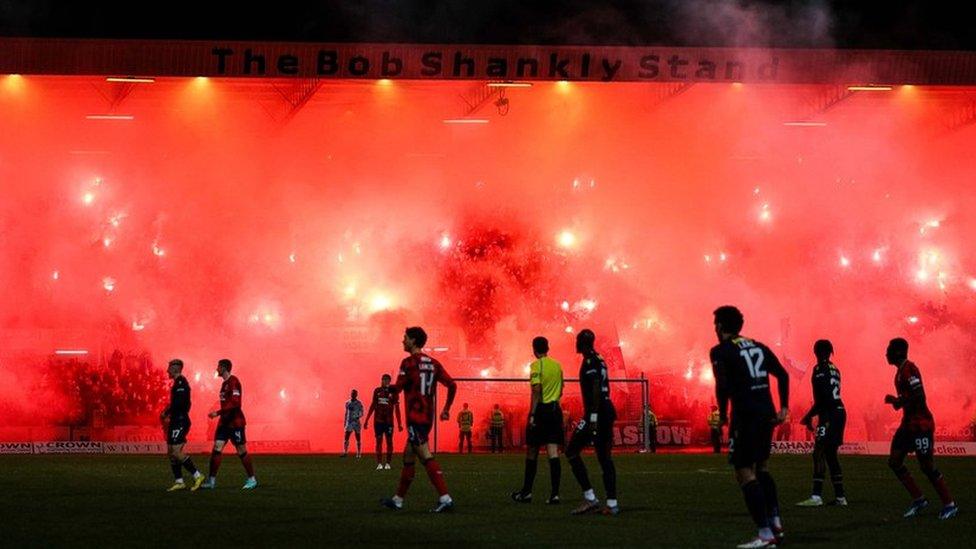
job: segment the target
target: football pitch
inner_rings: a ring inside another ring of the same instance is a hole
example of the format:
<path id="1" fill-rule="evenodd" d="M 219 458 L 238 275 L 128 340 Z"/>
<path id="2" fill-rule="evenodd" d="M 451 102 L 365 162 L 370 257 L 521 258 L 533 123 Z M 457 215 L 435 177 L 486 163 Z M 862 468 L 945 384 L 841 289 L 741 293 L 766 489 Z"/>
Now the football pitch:
<path id="1" fill-rule="evenodd" d="M 393 493 L 400 471 L 397 458 L 391 471 L 377 471 L 371 455 L 359 459 L 330 456 L 254 456 L 260 487 L 247 493 L 240 490 L 244 473 L 235 455 L 225 455 L 216 490 L 166 493 L 172 479 L 164 456 L 5 456 L 1 458 L 0 545 L 14 547 L 113 546 L 188 546 L 489 545 L 729 547 L 752 538 L 755 532 L 723 455 L 617 454 L 620 515 L 570 517 L 569 512 L 581 499 L 579 488 L 564 462 L 561 506 L 544 505 L 549 488 L 548 465 L 541 460 L 533 504 L 515 504 L 507 495 L 521 484 L 523 457 L 514 453 L 503 455 L 439 456 L 457 508 L 448 516 L 427 513 L 436 497 L 423 469 L 419 468 L 404 510 L 397 513 L 380 507 L 378 500 Z M 938 496 L 913 462 L 909 466 L 932 503 L 922 516 L 909 521 L 901 517 L 909 498 L 880 457 L 846 457 L 842 460 L 850 507 L 797 508 L 793 504 L 810 495 L 810 461 L 808 456 L 774 456 L 770 466 L 778 484 L 789 546 L 904 547 L 962 547 L 974 544 L 976 510 L 971 499 L 976 490 L 975 462 L 970 458 L 937 458 L 962 511 L 954 520 L 938 521 Z M 601 477 L 592 454 L 586 460 L 598 494 L 602 495 Z M 206 467 L 207 456 L 193 456 L 198 466 Z M 828 481 L 826 500 L 833 495 Z"/>

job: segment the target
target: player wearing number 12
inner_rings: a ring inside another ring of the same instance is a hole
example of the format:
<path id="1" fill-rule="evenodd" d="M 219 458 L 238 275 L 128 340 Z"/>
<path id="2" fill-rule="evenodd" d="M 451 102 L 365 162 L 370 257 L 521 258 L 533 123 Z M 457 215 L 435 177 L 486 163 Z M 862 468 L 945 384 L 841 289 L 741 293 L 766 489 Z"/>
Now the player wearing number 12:
<path id="1" fill-rule="evenodd" d="M 777 358 L 768 347 L 757 341 L 740 336 L 744 320 L 741 312 L 733 306 L 724 306 L 714 310 L 714 325 L 719 344 L 712 348 L 710 354 L 716 386 L 716 392 L 721 424 L 727 423 L 727 410 L 730 399 L 732 406 L 729 459 L 735 470 L 735 476 L 741 488 L 748 509 L 759 530 L 758 535 L 754 540 L 737 546 L 743 549 L 774 547 L 783 537 L 783 526 L 780 518 L 776 485 L 767 468 L 771 447 L 773 426 L 788 419 L 789 376 Z M 780 408 L 776 413 L 770 390 L 769 375 L 777 378 Z"/>
<path id="2" fill-rule="evenodd" d="M 442 422 L 450 419 L 450 408 L 456 396 L 456 384 L 439 361 L 421 352 L 427 341 L 427 333 L 421 327 L 411 327 L 406 329 L 403 340 L 403 350 L 411 354 L 402 361 L 396 383 L 391 387 L 395 393 L 403 392 L 407 416 L 408 438 L 404 452 L 401 476 L 395 495 L 391 498 L 380 500 L 383 505 L 394 510 L 402 509 L 405 496 L 415 475 L 415 457 L 420 460 L 439 495 L 439 499 L 432 512 L 438 513 L 450 511 L 454 505 L 438 462 L 434 459 L 428 445 L 428 437 L 434 422 L 436 385 L 440 383 L 446 387 L 448 392 L 440 418 Z"/>

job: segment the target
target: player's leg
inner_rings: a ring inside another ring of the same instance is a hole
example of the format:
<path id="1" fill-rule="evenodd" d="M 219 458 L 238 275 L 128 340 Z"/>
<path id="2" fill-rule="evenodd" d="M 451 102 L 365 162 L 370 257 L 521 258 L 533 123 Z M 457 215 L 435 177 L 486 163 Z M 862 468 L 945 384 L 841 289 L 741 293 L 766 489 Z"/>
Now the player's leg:
<path id="1" fill-rule="evenodd" d="M 818 439 L 815 443 L 812 455 L 813 463 L 813 473 L 812 494 L 809 499 L 800 502 L 796 505 L 803 507 L 813 507 L 822 506 L 823 502 L 822 498 L 824 481 L 826 474 L 827 463 L 825 457 L 827 450 L 823 442 Z"/>
<path id="2" fill-rule="evenodd" d="M 733 425 L 730 431 L 729 462 L 733 465 L 735 478 L 743 494 L 746 506 L 758 530 L 758 536 L 749 542 L 738 546 L 742 548 L 765 547 L 776 542 L 772 531 L 766 507 L 766 498 L 763 492 L 762 485 L 757 477 L 756 465 L 762 455 L 760 449 L 762 438 L 760 431 L 762 427 L 757 423 L 745 422 L 738 425 Z"/>
<path id="3" fill-rule="evenodd" d="M 597 435 L 595 448 L 598 461 L 601 467 L 606 495 L 606 506 L 603 513 L 615 515 L 619 513 L 619 507 L 617 503 L 616 480 L 616 472 L 615 465 L 612 458 L 613 436 L 612 426 L 613 422 L 611 421 L 606 424 L 601 426 Z"/>
<path id="4" fill-rule="evenodd" d="M 183 489 L 185 486 L 184 480 L 182 476 L 182 466 L 177 456 L 180 454 L 181 444 L 167 444 L 167 455 L 174 478 L 174 484 L 166 491 L 174 491 Z M 171 437 L 169 441 L 173 441 Z"/>
<path id="5" fill-rule="evenodd" d="M 909 493 L 912 499 L 912 503 L 904 515 L 905 518 L 915 516 L 928 505 L 927 500 L 911 474 L 905 464 L 905 459 L 908 453 L 915 450 L 911 432 L 904 427 L 900 427 L 896 432 L 893 438 L 888 463 L 890 468 Z"/>
<path id="6" fill-rule="evenodd" d="M 834 505 L 846 506 L 847 502 L 843 482 L 843 476 L 841 467 L 838 456 L 839 452 L 839 445 L 831 444 L 826 447 L 824 459 L 830 471 L 832 483 L 834 489 L 835 497 Z"/>
<path id="7" fill-rule="evenodd" d="M 243 427 L 233 431 L 231 440 L 235 447 L 239 458 L 246 473 L 247 477 L 242 489 L 252 489 L 258 487 L 251 456 L 247 451 L 246 436 Z"/>
<path id="8" fill-rule="evenodd" d="M 559 497 L 561 478 L 561 461 L 559 455 L 559 445 L 555 443 L 550 443 L 546 445 L 550 476 L 550 485 L 551 487 L 550 496 L 547 503 L 552 504 L 557 504 L 561 501 Z"/>
<path id="9" fill-rule="evenodd" d="M 414 425 L 408 425 L 408 438 L 405 444 L 403 455 L 403 466 L 395 493 L 392 498 L 386 498 L 381 500 L 381 504 L 391 509 L 397 510 L 402 509 L 403 505 L 404 499 L 415 476 L 415 459 L 416 455 L 414 443 L 417 440 Z"/>
<path id="10" fill-rule="evenodd" d="M 582 450 L 592 442 L 593 434 L 585 420 L 580 419 L 565 452 L 573 473 L 583 492 L 584 501 L 580 506 L 573 510 L 571 514 L 581 514 L 599 511 L 599 502 L 592 488 L 586 467 L 581 456 Z"/>
<path id="11" fill-rule="evenodd" d="M 437 505 L 431 510 L 438 513 L 448 511 L 453 508 L 453 501 L 450 495 L 440 466 L 430 451 L 425 434 L 419 445 L 415 446 L 416 454 L 425 469 L 432 484 L 438 493 L 439 499 Z"/>
<path id="12" fill-rule="evenodd" d="M 227 442 L 228 438 L 223 429 L 218 427 L 215 437 L 214 445 L 211 454 L 209 465 L 209 469 L 207 481 L 203 485 L 204 488 L 214 488 L 217 475 L 222 459 L 222 451 Z"/>
<path id="13" fill-rule="evenodd" d="M 756 477 L 762 489 L 765 502 L 765 506 L 770 526 L 777 540 L 782 541 L 784 534 L 782 521 L 780 515 L 777 486 L 772 476 L 768 470 L 768 458 L 757 464 L 756 469 Z"/>
<path id="14" fill-rule="evenodd" d="M 347 425 L 344 435 L 343 450 L 340 457 L 346 457 L 348 453 L 348 449 L 350 437 L 352 432 Z"/>
<path id="15" fill-rule="evenodd" d="M 925 446 L 926 450 L 918 450 L 916 453 L 920 468 L 930 481 L 939 495 L 943 508 L 939 516 L 940 519 L 946 519 L 951 518 L 958 513 L 958 509 L 947 486 L 945 479 L 941 472 L 935 467 L 931 440 L 929 444 Z"/>
<path id="16" fill-rule="evenodd" d="M 393 424 L 388 425 L 384 434 L 386 440 L 387 452 L 386 458 L 385 469 L 390 469 L 391 467 L 393 448 Z"/>
<path id="17" fill-rule="evenodd" d="M 520 490 L 515 491 L 511 493 L 511 497 L 515 502 L 528 503 L 532 501 L 532 491 L 537 470 L 539 447 L 536 443 L 535 439 L 535 435 L 531 433 L 532 427 L 527 427 L 527 440 L 528 442 L 524 467 L 523 484 Z"/>
<path id="18" fill-rule="evenodd" d="M 383 469 L 383 442 L 385 433 L 381 423 L 374 423 L 375 453 L 377 465 L 377 469 Z"/>
<path id="19" fill-rule="evenodd" d="M 354 430 L 354 434 L 356 442 L 356 451 L 357 449 L 356 457 L 359 458 L 361 457 L 361 429 L 358 428 Z"/>

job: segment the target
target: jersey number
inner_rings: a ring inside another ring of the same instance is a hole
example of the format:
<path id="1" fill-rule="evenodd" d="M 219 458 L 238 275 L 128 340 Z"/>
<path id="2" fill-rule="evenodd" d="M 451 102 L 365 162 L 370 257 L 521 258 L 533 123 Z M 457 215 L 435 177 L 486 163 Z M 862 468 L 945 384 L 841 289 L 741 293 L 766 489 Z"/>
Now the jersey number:
<path id="1" fill-rule="evenodd" d="M 832 391 L 834 400 L 841 400 L 840 393 L 840 381 L 835 378 L 831 378 L 830 382 L 832 386 Z"/>
<path id="2" fill-rule="evenodd" d="M 764 360 L 764 355 L 762 349 L 758 347 L 752 347 L 754 348 L 740 350 L 740 353 L 747 365 L 750 374 L 752 378 L 757 378 L 766 377 L 766 372 L 761 368 Z"/>
<path id="3" fill-rule="evenodd" d="M 420 391 L 422 396 L 427 396 L 431 394 L 433 385 L 435 380 L 434 372 L 420 372 Z"/>

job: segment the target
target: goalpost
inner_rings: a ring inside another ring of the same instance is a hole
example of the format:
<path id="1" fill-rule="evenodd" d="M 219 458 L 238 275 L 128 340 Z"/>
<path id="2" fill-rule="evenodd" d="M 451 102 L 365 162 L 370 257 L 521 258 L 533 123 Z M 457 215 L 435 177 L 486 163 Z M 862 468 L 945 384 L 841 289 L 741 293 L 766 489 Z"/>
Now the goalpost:
<path id="1" fill-rule="evenodd" d="M 435 421 L 432 437 L 432 452 L 438 452 L 440 440 L 445 434 L 457 434 L 457 417 L 462 409 L 462 403 L 469 402 L 475 415 L 475 431 L 480 434 L 487 430 L 488 418 L 495 403 L 500 404 L 505 418 L 505 432 L 512 445 L 521 447 L 524 443 L 524 431 L 526 426 L 531 393 L 528 378 L 456 377 L 455 381 L 459 384 L 457 396 L 451 411 L 450 422 Z M 615 427 L 615 443 L 627 447 L 635 447 L 647 452 L 651 435 L 644 411 L 649 403 L 649 381 L 642 373 L 640 378 L 610 378 L 611 394 L 618 415 Z M 579 391 L 578 378 L 566 378 L 561 402 L 567 435 L 575 422 L 582 417 L 582 401 Z M 435 391 L 434 402 L 439 415 L 439 395 Z M 454 445 L 445 445 L 445 451 L 453 451 Z"/>

